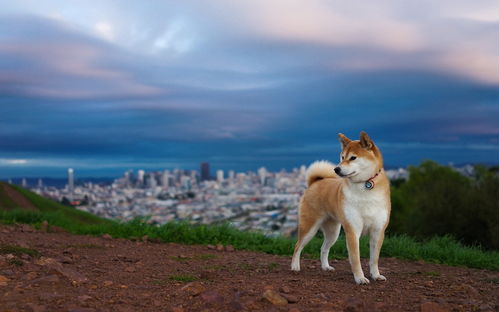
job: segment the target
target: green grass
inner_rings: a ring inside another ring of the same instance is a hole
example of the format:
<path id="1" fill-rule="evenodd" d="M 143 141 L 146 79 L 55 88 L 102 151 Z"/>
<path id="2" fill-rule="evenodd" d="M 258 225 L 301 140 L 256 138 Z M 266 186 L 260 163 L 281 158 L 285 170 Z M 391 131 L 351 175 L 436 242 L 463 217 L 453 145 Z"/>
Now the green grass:
<path id="1" fill-rule="evenodd" d="M 34 249 L 26 248 L 15 245 L 1 244 L 0 245 L 0 254 L 12 254 L 18 256 L 20 256 L 24 254 L 34 257 L 38 257 L 40 256 L 40 252 Z"/>
<path id="2" fill-rule="evenodd" d="M 70 215 L 65 211 L 43 211 L 37 212 L 12 210 L 14 211 L 0 211 L 0 219 L 5 223 L 28 223 L 37 226 L 45 219 L 52 225 L 56 225 L 76 234 L 101 235 L 107 233 L 116 238 L 125 238 L 140 237 L 147 235 L 152 239 L 157 238 L 164 242 L 172 242 L 186 244 L 215 244 L 231 245 L 240 250 L 249 250 L 288 256 L 292 255 L 295 239 L 280 237 L 268 237 L 259 233 L 241 231 L 227 225 L 192 225 L 185 223 L 170 223 L 160 226 L 150 225 L 139 219 L 124 223 L 93 217 L 80 218 L 84 212 L 72 209 L 76 212 Z M 384 257 L 393 257 L 411 260 L 423 260 L 428 262 L 445 264 L 455 266 L 462 266 L 499 271 L 499 251 L 485 251 L 477 247 L 470 247 L 464 246 L 450 237 L 439 237 L 423 242 L 418 241 L 405 235 L 399 236 L 387 236 L 380 254 Z M 330 258 L 345 259 L 347 255 L 345 237 L 341 236 L 331 250 Z M 318 259 L 322 240 L 315 237 L 305 248 L 304 253 Z M 368 240 L 364 237 L 361 241 L 361 257 L 369 257 Z M 73 218 L 78 218 L 79 222 L 75 222 Z M 81 222 L 84 218 L 88 222 Z M 96 223 L 90 223 L 92 219 Z"/>

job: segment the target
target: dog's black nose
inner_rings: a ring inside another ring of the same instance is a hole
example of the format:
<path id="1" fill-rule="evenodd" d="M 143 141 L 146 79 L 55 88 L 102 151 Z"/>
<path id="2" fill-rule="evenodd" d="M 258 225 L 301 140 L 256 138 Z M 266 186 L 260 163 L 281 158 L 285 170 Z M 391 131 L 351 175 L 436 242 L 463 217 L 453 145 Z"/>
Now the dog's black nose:
<path id="1" fill-rule="evenodd" d="M 341 168 L 339 167 L 335 167 L 334 170 L 336 174 L 340 174 L 341 170 Z"/>

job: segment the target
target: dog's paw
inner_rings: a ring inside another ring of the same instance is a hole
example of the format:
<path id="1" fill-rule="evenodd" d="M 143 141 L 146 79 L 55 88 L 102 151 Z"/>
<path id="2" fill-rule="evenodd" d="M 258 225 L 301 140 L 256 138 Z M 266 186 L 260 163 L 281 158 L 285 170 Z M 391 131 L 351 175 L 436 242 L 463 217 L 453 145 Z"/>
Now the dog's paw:
<path id="1" fill-rule="evenodd" d="M 376 281 L 385 281 L 387 280 L 385 276 L 378 274 L 376 275 L 371 275 L 372 279 Z"/>
<path id="2" fill-rule="evenodd" d="M 334 271 L 335 269 L 335 268 L 329 265 L 327 266 L 322 266 L 322 270 L 325 271 Z"/>
<path id="3" fill-rule="evenodd" d="M 358 276 L 360 277 L 354 277 L 356 283 L 359 285 L 370 284 L 369 279 L 367 279 L 367 278 L 363 276 Z"/>
<path id="4" fill-rule="evenodd" d="M 299 272 L 300 270 L 300 266 L 298 265 L 291 265 L 291 270 L 295 272 Z"/>

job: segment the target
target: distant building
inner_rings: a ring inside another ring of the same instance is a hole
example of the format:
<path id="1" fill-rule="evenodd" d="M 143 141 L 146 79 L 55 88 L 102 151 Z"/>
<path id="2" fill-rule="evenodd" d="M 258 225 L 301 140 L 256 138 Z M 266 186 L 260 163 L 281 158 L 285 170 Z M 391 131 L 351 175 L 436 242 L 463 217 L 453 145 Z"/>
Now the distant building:
<path id="1" fill-rule="evenodd" d="M 217 178 L 218 183 L 219 182 L 223 182 L 224 180 L 224 174 L 223 170 L 217 170 L 216 174 Z"/>
<path id="2" fill-rule="evenodd" d="M 28 186 L 28 184 L 26 178 L 24 178 L 22 179 L 22 183 L 21 183 L 23 188 L 27 188 Z"/>
<path id="3" fill-rule="evenodd" d="M 67 175 L 68 173 L 68 186 L 69 200 L 72 201 L 73 201 L 74 187 L 74 172 L 72 168 L 68 168 Z"/>
<path id="4" fill-rule="evenodd" d="M 40 179 L 38 179 L 38 188 L 41 188 L 39 189 L 43 188 L 43 181 L 40 177 Z"/>
<path id="5" fill-rule="evenodd" d="M 144 185 L 144 181 L 145 171 L 143 170 L 138 170 L 137 175 L 137 184 L 138 186 L 142 186 Z"/>
<path id="6" fill-rule="evenodd" d="M 204 162 L 200 164 L 201 177 L 201 181 L 211 180 L 210 179 L 210 171 L 209 164 L 208 162 Z"/>

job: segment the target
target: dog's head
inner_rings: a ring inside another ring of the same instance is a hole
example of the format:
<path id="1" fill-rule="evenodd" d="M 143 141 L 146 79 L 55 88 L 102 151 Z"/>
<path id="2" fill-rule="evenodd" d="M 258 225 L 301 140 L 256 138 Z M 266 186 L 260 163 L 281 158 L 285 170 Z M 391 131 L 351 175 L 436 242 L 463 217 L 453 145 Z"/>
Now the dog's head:
<path id="1" fill-rule="evenodd" d="M 351 140 L 341 133 L 339 135 L 339 139 L 342 145 L 342 150 L 340 156 L 340 164 L 333 170 L 341 177 L 348 178 L 353 182 L 361 182 L 366 181 L 375 175 L 383 166 L 382 155 L 377 147 L 365 131 L 361 131 L 359 140 Z"/>

